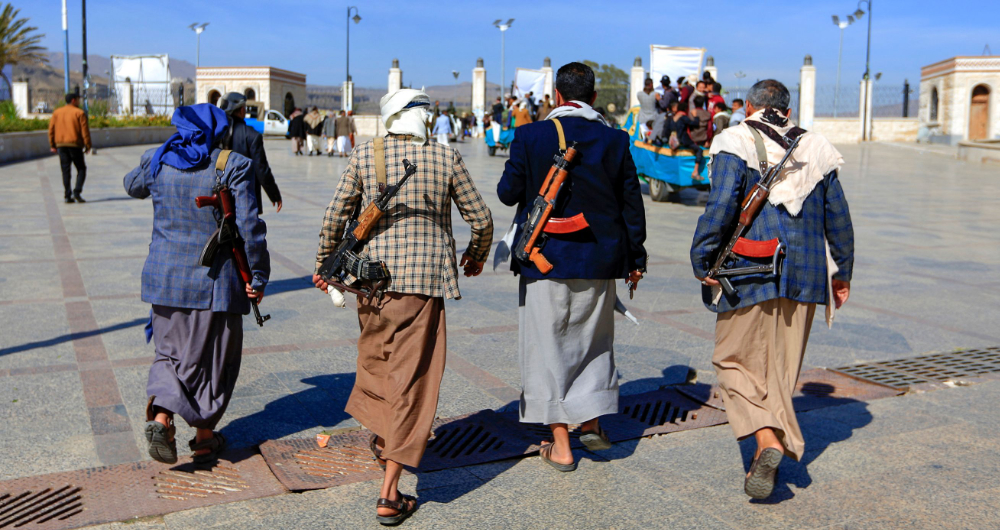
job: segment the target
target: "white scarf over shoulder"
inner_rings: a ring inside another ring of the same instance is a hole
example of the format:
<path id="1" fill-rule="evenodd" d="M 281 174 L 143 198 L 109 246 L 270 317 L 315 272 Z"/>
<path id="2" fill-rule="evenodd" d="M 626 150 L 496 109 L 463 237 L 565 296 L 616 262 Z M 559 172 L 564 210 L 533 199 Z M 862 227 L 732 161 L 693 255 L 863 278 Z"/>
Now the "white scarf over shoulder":
<path id="1" fill-rule="evenodd" d="M 818 134 L 807 132 L 802 136 L 798 146 L 779 176 L 777 183 L 772 186 L 768 200 L 774 206 L 783 206 L 792 217 L 799 215 L 805 200 L 819 182 L 832 171 L 840 169 L 844 162 L 842 155 L 827 139 Z M 759 170 L 760 166 L 752 132 L 746 122 L 752 120 L 760 122 L 784 136 L 795 125 L 789 120 L 784 127 L 763 122 L 764 111 L 760 110 L 748 117 L 746 121 L 725 130 L 714 138 L 709 152 L 713 160 L 718 153 L 726 153 L 734 155 L 745 161 L 749 167 Z M 827 264 L 828 301 L 826 309 L 826 322 L 832 326 L 835 308 L 832 290 L 832 276 L 839 270 L 833 259 L 827 242 L 826 246 Z M 777 164 L 785 154 L 784 148 L 762 133 L 769 166 Z M 713 293 L 716 303 L 721 295 L 721 289 Z"/>

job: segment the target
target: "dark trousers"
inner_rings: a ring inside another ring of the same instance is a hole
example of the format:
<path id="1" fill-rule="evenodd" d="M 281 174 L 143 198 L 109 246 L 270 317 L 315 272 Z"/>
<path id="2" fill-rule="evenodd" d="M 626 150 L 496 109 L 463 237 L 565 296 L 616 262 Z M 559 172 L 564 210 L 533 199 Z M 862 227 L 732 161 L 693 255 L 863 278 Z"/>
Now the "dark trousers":
<path id="1" fill-rule="evenodd" d="M 60 160 L 64 187 L 65 197 L 70 198 L 72 193 L 81 194 L 86 177 L 86 166 L 84 160 L 84 155 L 83 148 L 65 147 L 58 147 L 58 153 Z M 77 170 L 77 175 L 76 186 L 71 189 L 71 164 L 75 166 Z"/>

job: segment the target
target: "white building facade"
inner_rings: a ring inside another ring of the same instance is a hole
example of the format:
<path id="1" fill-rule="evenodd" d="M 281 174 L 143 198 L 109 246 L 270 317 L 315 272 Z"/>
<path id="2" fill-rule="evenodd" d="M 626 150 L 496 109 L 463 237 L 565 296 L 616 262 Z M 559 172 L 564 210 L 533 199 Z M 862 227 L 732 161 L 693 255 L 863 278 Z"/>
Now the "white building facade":
<path id="1" fill-rule="evenodd" d="M 997 92 L 1000 88 L 1000 56 L 980 56 L 966 57 L 958 56 L 923 67 L 921 73 L 919 116 L 921 128 L 921 140 L 937 143 L 954 144 L 969 140 L 990 140 L 1000 138 L 1000 109 Z"/>
<path id="2" fill-rule="evenodd" d="M 264 102 L 267 109 L 279 111 L 287 117 L 295 107 L 304 107 L 308 102 L 306 92 L 306 74 L 270 67 L 202 67 L 197 69 L 197 86 L 196 103 L 216 103 L 220 97 L 230 92 L 238 92 L 244 94 L 248 99 Z"/>

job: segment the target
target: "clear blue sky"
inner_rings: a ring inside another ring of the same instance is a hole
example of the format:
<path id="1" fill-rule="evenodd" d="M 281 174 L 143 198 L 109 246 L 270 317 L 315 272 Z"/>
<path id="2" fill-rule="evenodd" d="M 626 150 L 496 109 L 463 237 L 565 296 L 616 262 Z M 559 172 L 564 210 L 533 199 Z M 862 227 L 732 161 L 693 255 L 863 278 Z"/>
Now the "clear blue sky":
<path id="1" fill-rule="evenodd" d="M 516 67 L 539 68 L 547 55 L 555 66 L 574 60 L 588 59 L 628 69 L 637 55 L 648 68 L 650 44 L 705 47 L 715 58 L 722 84 L 733 84 L 733 73 L 742 69 L 748 81 L 769 76 L 795 83 L 804 54 L 812 54 L 821 85 L 835 82 L 839 30 L 830 22 L 832 14 L 847 15 L 858 7 L 852 0 L 699 1 L 706 8 L 693 16 L 690 2 L 677 2 L 677 9 L 669 9 L 670 2 L 511 0 L 503 2 L 456 1 L 440 2 L 355 0 L 363 20 L 351 26 L 351 74 L 358 86 L 384 87 L 392 58 L 399 58 L 406 83 L 415 86 L 453 83 L 452 70 L 460 71 L 459 81 L 469 81 L 477 57 L 484 58 L 490 82 L 499 82 L 500 34 L 490 23 L 497 18 L 516 18 L 507 34 L 506 67 L 508 84 Z M 305 73 L 310 84 L 339 84 L 345 77 L 345 27 L 347 2 L 323 0 L 89 0 L 88 5 L 88 52 L 101 55 L 163 53 L 195 63 L 196 35 L 186 27 L 193 22 L 211 22 L 202 37 L 201 65 L 269 65 Z M 1000 2 L 993 0 L 876 0 L 872 34 L 872 72 L 883 72 L 883 83 L 919 82 L 920 67 L 955 55 L 980 55 L 986 43 L 1000 56 Z M 55 52 L 63 49 L 60 0 L 14 0 L 15 7 L 46 35 L 42 44 Z M 868 16 L 845 30 L 843 81 L 854 83 L 863 73 Z M 69 0 L 71 54 L 81 52 L 80 0 Z"/>

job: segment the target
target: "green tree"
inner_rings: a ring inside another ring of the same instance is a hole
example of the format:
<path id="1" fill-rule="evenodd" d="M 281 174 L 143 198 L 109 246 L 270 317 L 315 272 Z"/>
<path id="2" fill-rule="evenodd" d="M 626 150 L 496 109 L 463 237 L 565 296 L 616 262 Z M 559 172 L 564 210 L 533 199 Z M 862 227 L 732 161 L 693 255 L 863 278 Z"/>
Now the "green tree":
<path id="1" fill-rule="evenodd" d="M 37 27 L 27 26 L 28 18 L 18 18 L 20 11 L 9 4 L 3 4 L 3 8 L 0 12 L 0 74 L 7 86 L 8 90 L 11 90 L 10 80 L 1 71 L 7 65 L 17 65 L 22 63 L 39 62 L 47 62 L 47 58 L 42 47 L 38 45 L 44 34 L 37 33 Z"/>
<path id="2" fill-rule="evenodd" d="M 601 64 L 586 60 L 582 62 L 595 71 L 597 96 L 594 107 L 602 107 L 607 109 L 609 104 L 615 104 L 615 115 L 628 111 L 629 91 L 629 79 L 627 73 L 611 64 Z"/>

